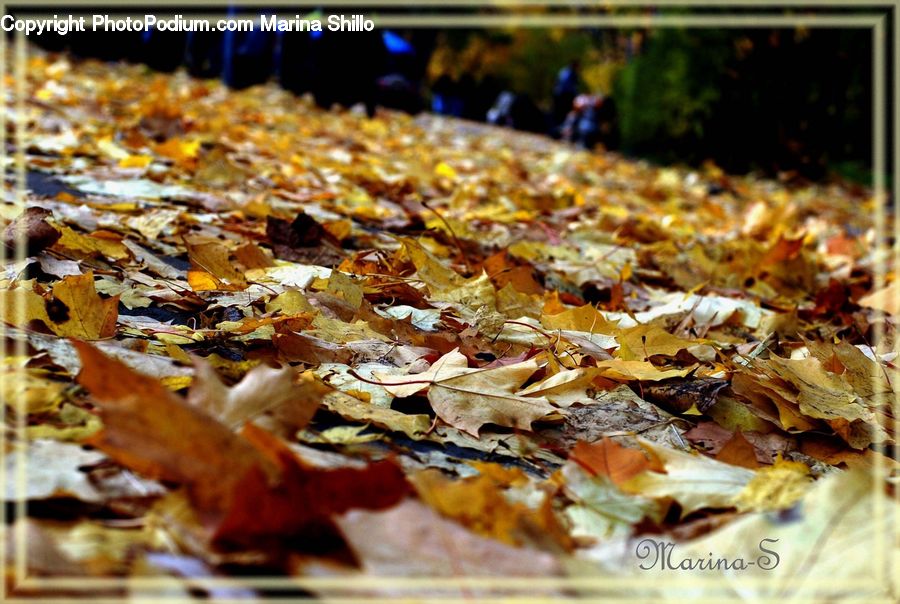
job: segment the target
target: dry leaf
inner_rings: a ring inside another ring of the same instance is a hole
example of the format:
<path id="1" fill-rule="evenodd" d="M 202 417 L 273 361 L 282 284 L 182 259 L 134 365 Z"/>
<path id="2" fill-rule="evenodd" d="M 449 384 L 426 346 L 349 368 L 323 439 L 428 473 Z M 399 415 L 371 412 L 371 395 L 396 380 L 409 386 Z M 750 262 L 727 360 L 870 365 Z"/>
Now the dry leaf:
<path id="1" fill-rule="evenodd" d="M 595 443 L 578 442 L 570 453 L 570 458 L 592 475 L 603 475 L 609 477 L 614 484 L 619 485 L 626 482 L 635 476 L 645 471 L 665 472 L 664 468 L 660 462 L 641 450 L 636 448 L 624 447 L 611 438 L 605 438 Z"/>
<path id="2" fill-rule="evenodd" d="M 302 374 L 297 381 L 297 372 L 291 367 L 276 369 L 261 364 L 250 370 L 239 383 L 229 388 L 222 383 L 214 369 L 202 359 L 195 359 L 194 363 L 196 371 L 195 378 L 188 396 L 188 402 L 204 410 L 224 424 L 236 430 L 249 421 L 258 420 L 264 413 L 274 414 L 274 422 L 279 428 L 278 432 L 291 435 L 307 425 L 319 407 L 323 397 L 332 390 L 308 373 Z"/>
<path id="3" fill-rule="evenodd" d="M 678 502 L 682 509 L 682 518 L 694 511 L 705 508 L 732 508 L 734 499 L 754 477 L 754 473 L 748 470 L 719 462 L 703 456 L 670 449 L 641 440 L 642 446 L 658 457 L 663 463 L 665 474 L 657 472 L 647 471 L 635 477 L 621 486 L 628 492 L 654 498 L 671 498 Z"/>

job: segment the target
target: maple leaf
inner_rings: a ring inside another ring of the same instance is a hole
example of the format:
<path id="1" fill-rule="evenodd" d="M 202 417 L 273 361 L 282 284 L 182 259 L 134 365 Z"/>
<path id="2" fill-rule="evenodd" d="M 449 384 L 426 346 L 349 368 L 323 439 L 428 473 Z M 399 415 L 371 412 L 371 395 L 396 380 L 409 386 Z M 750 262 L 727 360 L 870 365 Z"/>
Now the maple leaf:
<path id="1" fill-rule="evenodd" d="M 30 290 L 19 289 L 11 290 L 3 290 L 0 300 L 0 311 L 5 321 L 12 324 L 27 323 L 35 320 L 40 321 L 57 335 L 93 340 L 110 337 L 115 333 L 118 313 L 118 296 L 104 299 L 96 292 L 93 273 L 90 271 L 82 275 L 72 275 L 66 277 L 55 285 L 52 291 L 52 296 L 45 298 Z"/>
<path id="2" fill-rule="evenodd" d="M 427 372 L 411 376 L 405 381 L 398 380 L 396 376 L 380 376 L 380 384 L 394 394 L 408 396 L 428 387 L 427 396 L 436 414 L 445 422 L 476 436 L 483 425 L 489 423 L 527 430 L 531 430 L 531 423 L 551 413 L 555 408 L 543 397 L 529 397 L 516 394 L 517 389 L 540 367 L 535 360 L 487 369 L 470 369 L 464 356 L 455 349 L 435 362 Z"/>
<path id="3" fill-rule="evenodd" d="M 665 472 L 664 468 L 660 461 L 651 457 L 640 449 L 625 447 L 610 438 L 605 438 L 596 443 L 587 443 L 580 440 L 570 453 L 570 458 L 590 473 L 594 475 L 601 474 L 609 477 L 613 483 L 618 485 L 626 482 L 636 475 L 649 470 L 660 472 Z"/>
<path id="4" fill-rule="evenodd" d="M 437 381 L 477 371 L 477 369 L 468 367 L 468 359 L 455 348 L 434 362 L 426 371 L 406 376 L 399 376 L 376 372 L 372 375 L 379 379 L 379 385 L 396 397 L 406 397 L 411 396 L 425 389 Z"/>
<path id="5" fill-rule="evenodd" d="M 250 370 L 239 383 L 228 389 L 220 380 L 217 374 L 208 362 L 198 358 L 194 362 L 196 371 L 194 380 L 187 398 L 188 402 L 202 409 L 232 429 L 236 429 L 268 412 L 276 414 L 274 420 L 281 432 L 288 431 L 291 435 L 308 424 L 319 407 L 322 399 L 331 389 L 308 372 L 300 376 L 299 383 L 295 382 L 296 372 L 291 366 L 277 369 L 261 365 Z"/>
<path id="6" fill-rule="evenodd" d="M 560 565 L 553 556 L 545 552 L 514 547 L 470 532 L 461 525 L 442 517 L 425 505 L 413 500 L 408 500 L 383 512 L 353 511 L 337 519 L 337 525 L 368 573 L 378 576 L 427 576 L 448 577 L 471 576 L 552 576 L 561 573 Z M 453 544 L 453 555 L 448 557 L 448 542 Z"/>
<path id="7" fill-rule="evenodd" d="M 26 256 L 32 256 L 53 245 L 61 238 L 61 233 L 46 220 L 52 216 L 52 211 L 39 207 L 28 207 L 22 213 L 6 226 L 3 232 L 3 244 L 10 253 L 15 253 L 19 241 L 25 244 L 24 251 Z"/>
<path id="8" fill-rule="evenodd" d="M 248 284 L 242 272 L 236 269 L 232 260 L 230 250 L 218 241 L 196 236 L 185 237 L 185 245 L 193 268 L 187 274 L 188 281 L 194 291 L 223 290 L 244 290 Z"/>
<path id="9" fill-rule="evenodd" d="M 78 380 L 100 406 L 104 429 L 87 440 L 118 462 L 147 476 L 184 484 L 192 502 L 216 539 L 225 542 L 251 543 L 257 539 L 297 535 L 315 526 L 328 525 L 330 515 L 355 507 L 386 507 L 398 501 L 408 491 L 403 474 L 395 464 L 385 461 L 360 469 L 321 470 L 305 466 L 281 440 L 252 424 L 245 424 L 241 435 L 236 435 L 226 426 L 161 386 L 158 381 L 130 370 L 127 366 L 104 355 L 88 344 L 75 341 L 83 365 Z"/>
<path id="10" fill-rule="evenodd" d="M 428 390 L 427 396 L 436 414 L 445 422 L 476 436 L 484 424 L 491 423 L 530 431 L 533 422 L 546 416 L 554 411 L 554 407 L 545 399 L 540 397 L 528 397 L 514 394 L 523 381 L 538 368 L 535 364 L 524 363 L 494 369 L 482 370 L 435 382 Z"/>
<path id="11" fill-rule="evenodd" d="M 652 471 L 643 472 L 622 485 L 623 489 L 628 492 L 656 498 L 669 497 L 681 504 L 682 517 L 701 508 L 727 508 L 733 506 L 733 500 L 753 478 L 754 474 L 749 470 L 719 462 L 704 456 L 666 448 L 646 441 L 639 441 L 644 449 L 649 451 L 661 461 L 665 470 L 665 474 Z"/>

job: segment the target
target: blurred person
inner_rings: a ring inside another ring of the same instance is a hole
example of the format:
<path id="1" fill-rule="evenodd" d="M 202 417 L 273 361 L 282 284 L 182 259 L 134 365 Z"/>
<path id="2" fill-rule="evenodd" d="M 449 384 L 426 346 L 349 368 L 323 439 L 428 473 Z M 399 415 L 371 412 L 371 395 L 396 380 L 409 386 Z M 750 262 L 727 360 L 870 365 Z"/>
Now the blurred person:
<path id="1" fill-rule="evenodd" d="M 421 74 L 418 69 L 421 62 L 418 58 L 415 46 L 405 37 L 392 30 L 385 30 L 381 33 L 386 53 L 386 63 L 383 75 L 377 79 L 377 105 L 406 112 L 412 114 L 420 112 L 423 106 L 420 90 Z"/>
<path id="2" fill-rule="evenodd" d="M 450 74 L 446 72 L 439 76 L 431 87 L 432 97 L 431 109 L 434 113 L 458 117 L 462 115 L 463 104 L 459 92 L 459 88 L 458 81 Z"/>
<path id="3" fill-rule="evenodd" d="M 500 79 L 488 73 L 480 79 L 477 83 L 472 102 L 472 106 L 471 119 L 478 121 L 486 121 L 488 112 L 504 87 Z"/>
<path id="4" fill-rule="evenodd" d="M 586 149 L 593 149 L 598 143 L 603 145 L 606 149 L 613 149 L 618 147 L 619 139 L 616 110 L 614 100 L 610 97 L 602 95 L 580 94 L 573 100 L 572 107 L 560 129 L 560 134 L 563 139 Z"/>
<path id="5" fill-rule="evenodd" d="M 529 96 L 506 90 L 500 93 L 496 101 L 487 114 L 487 121 L 494 125 L 503 126 L 535 133 L 545 133 L 547 129 L 547 119 L 545 115 Z"/>
<path id="6" fill-rule="evenodd" d="M 360 103 L 364 105 L 368 115 L 373 116 L 378 96 L 377 78 L 384 74 L 386 47 L 380 31 L 345 32 L 325 30 L 284 32 L 279 35 L 275 60 L 275 70 L 281 86 L 297 94 L 311 93 L 317 105 L 325 110 L 337 105 L 348 108 Z M 308 16 L 321 18 L 320 10 Z"/>
<path id="7" fill-rule="evenodd" d="M 458 87 L 461 106 L 460 117 L 472 120 L 481 120 L 485 112 L 478 112 L 477 100 L 478 86 L 476 79 L 471 72 L 467 71 L 460 78 Z"/>
<path id="8" fill-rule="evenodd" d="M 401 111 L 412 114 L 418 113 L 423 109 L 422 100 L 417 87 L 401 73 L 391 73 L 377 79 L 377 104 L 380 106 Z"/>
<path id="9" fill-rule="evenodd" d="M 316 40 L 321 36 L 322 32 L 296 32 L 279 32 L 275 65 L 275 69 L 279 84 L 285 89 L 299 95 L 312 91 L 312 78 L 315 72 L 314 63 L 315 58 Z"/>
<path id="10" fill-rule="evenodd" d="M 553 103 L 552 112 L 552 117 L 554 126 L 561 124 L 565 119 L 572 107 L 574 100 L 579 93 L 580 87 L 580 64 L 578 60 L 571 61 L 558 72 L 556 82 L 552 92 Z"/>

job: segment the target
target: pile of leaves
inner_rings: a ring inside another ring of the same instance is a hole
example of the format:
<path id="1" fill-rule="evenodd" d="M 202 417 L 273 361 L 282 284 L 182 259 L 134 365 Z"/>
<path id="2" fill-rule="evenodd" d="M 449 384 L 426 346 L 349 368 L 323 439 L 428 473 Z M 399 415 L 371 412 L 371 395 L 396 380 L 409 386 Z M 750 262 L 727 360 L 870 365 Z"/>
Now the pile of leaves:
<path id="1" fill-rule="evenodd" d="M 24 210 L 9 186 L 2 205 L 7 256 L 19 245 L 26 257 L 5 263 L 3 285 L 6 501 L 27 500 L 27 518 L 10 518 L 27 534 L 27 575 L 43 577 L 219 576 L 280 575 L 344 578 L 343 587 L 308 586 L 313 593 L 396 594 L 402 588 L 353 583 L 358 577 L 521 577 L 598 578 L 640 576 L 634 544 L 648 537 L 680 543 L 680 555 L 754 557 L 760 535 L 780 540 L 778 568 L 752 571 L 779 580 L 778 591 L 864 572 L 878 527 L 867 519 L 883 486 L 872 479 L 872 467 L 894 468 L 894 461 L 875 450 L 894 441 L 893 289 L 875 291 L 871 192 L 830 185 L 790 187 L 769 180 L 728 176 L 710 164 L 701 172 L 655 167 L 616 154 L 580 152 L 543 138 L 447 119 L 320 109 L 271 85 L 233 92 L 216 82 L 149 73 L 145 69 L 33 54 L 28 62 L 24 115 L 6 85 L 7 124 L 26 123 L 27 193 Z M 15 579 L 11 559 L 6 582 L 21 593 L 35 593 Z M 11 154 L 6 156 L 7 185 L 15 179 Z M 559 583 L 547 591 L 590 590 Z M 113 583 L 113 596 L 132 589 Z"/>

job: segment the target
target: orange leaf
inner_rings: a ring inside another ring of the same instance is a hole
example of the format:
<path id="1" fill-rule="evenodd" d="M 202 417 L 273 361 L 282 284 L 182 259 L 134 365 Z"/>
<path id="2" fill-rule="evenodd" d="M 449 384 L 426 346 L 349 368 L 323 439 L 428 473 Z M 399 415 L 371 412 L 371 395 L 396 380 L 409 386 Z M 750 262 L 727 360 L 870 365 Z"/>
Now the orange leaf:
<path id="1" fill-rule="evenodd" d="M 242 436 L 280 470 L 281 480 L 272 487 L 262 472 L 255 468 L 241 481 L 232 506 L 217 530 L 215 537 L 219 541 L 243 543 L 262 537 L 279 537 L 299 534 L 316 527 L 332 527 L 330 517 L 353 508 L 382 509 L 393 506 L 409 492 L 409 486 L 402 471 L 392 460 L 383 460 L 362 468 L 317 469 L 304 465 L 281 439 L 248 422 L 241 432 Z"/>
<path id="2" fill-rule="evenodd" d="M 593 475 L 601 474 L 607 476 L 617 485 L 626 482 L 633 477 L 647 470 L 662 472 L 664 467 L 657 460 L 649 458 L 644 452 L 637 449 L 622 446 L 610 438 L 605 438 L 595 443 L 577 442 L 569 457 Z"/>
<path id="3" fill-rule="evenodd" d="M 242 272 L 235 267 L 235 262 L 230 250 L 216 239 L 193 235 L 185 237 L 185 243 L 191 264 L 191 269 L 188 276 L 189 282 L 194 290 L 213 289 L 212 284 L 216 284 L 215 289 L 224 290 L 244 290 L 248 284 Z"/>
<path id="4" fill-rule="evenodd" d="M 262 538 L 288 538 L 312 529 L 332 529 L 330 516 L 355 507 L 377 509 L 396 504 L 409 490 L 401 469 L 391 461 L 382 461 L 360 469 L 341 468 L 330 470 L 307 467 L 281 439 L 249 423 L 238 436 L 226 426 L 165 388 L 156 379 L 136 372 L 84 342 L 72 341 L 83 363 L 78 378 L 100 408 L 104 429 L 87 441 L 124 466 L 150 477 L 183 484 L 194 507 L 215 540 L 248 545 Z"/>
<path id="5" fill-rule="evenodd" d="M 104 299 L 96 292 L 93 273 L 89 271 L 82 275 L 69 275 L 53 287 L 53 300 L 48 307 L 55 310 L 49 317 L 53 324 L 48 325 L 57 335 L 78 337 L 93 340 L 110 337 L 115 334 L 118 314 L 118 296 Z"/>
<path id="6" fill-rule="evenodd" d="M 730 440 L 725 444 L 716 456 L 716 460 L 736 466 L 754 469 L 759 467 L 754 446 L 744 437 L 740 430 L 737 430 Z"/>
<path id="7" fill-rule="evenodd" d="M 236 437 L 228 428 L 197 408 L 189 405 L 154 378 L 135 372 L 122 362 L 108 357 L 86 342 L 72 341 L 83 363 L 77 382 L 88 390 L 99 407 L 104 429 L 90 438 L 89 442 L 123 465 L 148 477 L 186 484 L 191 501 L 210 519 L 228 508 L 238 482 L 252 467 L 266 466 L 273 477 L 276 470 L 246 440 Z"/>

